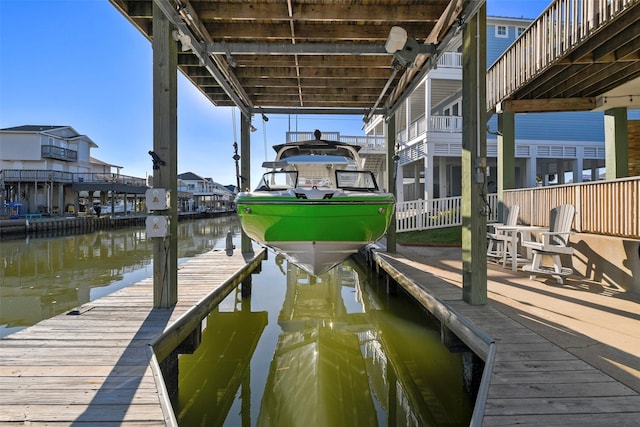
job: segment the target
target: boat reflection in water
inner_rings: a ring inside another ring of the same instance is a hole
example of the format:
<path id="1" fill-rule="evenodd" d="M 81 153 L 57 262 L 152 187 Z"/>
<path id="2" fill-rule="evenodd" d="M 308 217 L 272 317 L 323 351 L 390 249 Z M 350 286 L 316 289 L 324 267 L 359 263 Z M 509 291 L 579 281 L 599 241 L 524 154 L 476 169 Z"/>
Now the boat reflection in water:
<path id="1" fill-rule="evenodd" d="M 192 355 L 181 355 L 179 359 L 179 395 L 176 412 L 180 425 L 343 426 L 411 425 L 415 426 L 438 425 L 456 426 L 469 425 L 473 403 L 464 386 L 461 355 L 451 353 L 440 342 L 439 328 L 425 318 L 425 314 L 406 296 L 381 297 L 367 281 L 367 273 L 350 260 L 320 276 L 313 276 L 278 257 L 275 263 L 265 260 L 261 274 L 254 277 L 251 301 L 243 300 L 244 307 L 235 296 L 230 296 L 219 310 L 208 315 L 200 346 Z M 278 264 L 286 275 L 286 282 L 277 269 Z"/>

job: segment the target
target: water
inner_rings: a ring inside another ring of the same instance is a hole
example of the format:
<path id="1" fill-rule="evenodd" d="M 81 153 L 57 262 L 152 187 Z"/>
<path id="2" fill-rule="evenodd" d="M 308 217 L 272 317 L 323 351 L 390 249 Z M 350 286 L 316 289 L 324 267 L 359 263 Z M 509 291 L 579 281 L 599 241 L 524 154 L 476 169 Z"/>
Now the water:
<path id="1" fill-rule="evenodd" d="M 377 289 L 385 287 L 351 259 L 319 278 L 314 278 L 295 266 L 278 258 L 264 262 L 262 272 L 253 278 L 252 297 L 244 300 L 233 293 L 202 322 L 202 342 L 194 353 L 179 356 L 178 397 L 173 405 L 180 426 L 467 426 L 471 417 L 472 403 L 464 384 L 461 354 L 450 353 L 441 343 L 439 329 L 411 299 L 403 294 L 388 296 Z"/>
<path id="2" fill-rule="evenodd" d="M 136 227 L 83 234 L 41 238 L 5 239 L 0 240 L 0 338 L 43 320 L 65 312 L 153 275 L 153 243 L 146 238 L 144 228 Z M 179 241 L 178 252 L 180 262 L 215 248 L 224 248 L 227 231 L 233 231 L 235 240 L 239 243 L 239 225 L 234 215 L 216 218 L 180 222 L 178 226 Z"/>
<path id="3" fill-rule="evenodd" d="M 234 292 L 202 322 L 202 343 L 193 353 L 179 356 L 178 392 L 173 404 L 180 426 L 455 426 L 469 425 L 473 403 L 464 382 L 462 354 L 449 352 L 440 342 L 439 329 L 413 300 L 402 293 L 388 297 L 376 277 L 351 259 L 316 279 L 271 252 L 258 275 L 254 273 L 251 298 L 241 299 L 239 292 Z M 0 241 L 0 336 L 5 336 L 153 275 L 153 249 L 142 228 L 129 228 L 80 235 Z M 239 225 L 235 216 L 179 223 L 179 262 L 212 249 L 225 247 L 227 231 L 232 231 L 235 245 L 239 247 Z"/>

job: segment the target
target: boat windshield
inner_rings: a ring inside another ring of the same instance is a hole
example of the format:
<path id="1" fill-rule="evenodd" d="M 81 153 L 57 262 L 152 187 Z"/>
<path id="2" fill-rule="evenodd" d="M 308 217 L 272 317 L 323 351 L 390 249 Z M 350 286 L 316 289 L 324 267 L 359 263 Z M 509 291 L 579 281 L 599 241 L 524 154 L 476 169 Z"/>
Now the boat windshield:
<path id="1" fill-rule="evenodd" d="M 257 188 L 257 191 L 271 191 L 286 190 L 295 188 L 297 181 L 297 171 L 272 171 L 264 174 Z"/>
<path id="2" fill-rule="evenodd" d="M 351 190 L 368 191 L 377 191 L 378 189 L 374 176 L 370 171 L 358 171 L 336 170 L 336 179 L 337 187 L 341 189 Z"/>

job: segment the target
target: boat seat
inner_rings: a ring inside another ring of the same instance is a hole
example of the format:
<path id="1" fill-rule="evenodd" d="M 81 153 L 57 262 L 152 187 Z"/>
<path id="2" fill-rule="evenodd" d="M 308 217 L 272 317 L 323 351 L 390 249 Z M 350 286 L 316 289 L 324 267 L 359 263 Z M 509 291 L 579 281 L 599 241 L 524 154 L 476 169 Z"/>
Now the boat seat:
<path id="1" fill-rule="evenodd" d="M 562 266 L 561 255 L 569 255 L 573 254 L 573 248 L 569 246 L 569 238 L 572 233 L 571 229 L 575 214 L 575 208 L 573 205 L 565 204 L 556 207 L 550 211 L 549 224 L 549 230 L 539 233 L 540 237 L 540 241 L 528 240 L 523 233 L 521 242 L 523 246 L 532 250 L 533 254 L 533 259 L 531 264 L 523 266 L 523 271 L 527 271 L 531 273 L 530 278 L 535 279 L 536 275 L 543 274 L 555 277 L 559 284 L 563 284 L 563 277 L 573 273 L 572 268 Z M 542 258 L 546 255 L 550 256 L 553 261 L 553 265 L 542 265 Z"/>

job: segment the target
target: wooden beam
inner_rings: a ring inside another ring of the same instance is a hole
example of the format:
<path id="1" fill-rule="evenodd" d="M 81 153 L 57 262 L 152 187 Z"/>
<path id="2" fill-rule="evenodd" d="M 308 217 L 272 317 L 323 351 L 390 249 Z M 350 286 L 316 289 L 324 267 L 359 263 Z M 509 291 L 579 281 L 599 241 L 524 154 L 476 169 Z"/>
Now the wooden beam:
<path id="1" fill-rule="evenodd" d="M 396 145 L 396 118 L 395 114 L 386 119 L 386 127 L 385 131 L 387 140 L 387 167 L 386 165 L 387 185 L 388 191 L 397 196 L 396 178 L 395 169 L 398 165 L 394 158 Z M 394 210 L 386 236 L 387 238 L 387 252 L 392 253 L 396 253 L 397 247 L 396 218 L 396 214 Z"/>
<path id="2" fill-rule="evenodd" d="M 567 98 L 545 99 L 517 100 L 509 100 L 503 101 L 495 107 L 497 113 L 508 111 L 515 113 L 558 112 L 565 111 L 588 111 L 596 108 L 596 97 L 589 97 L 587 98 Z"/>
<path id="3" fill-rule="evenodd" d="M 487 262 L 486 253 L 487 243 L 486 236 L 487 228 L 486 203 L 483 198 L 486 193 L 486 118 L 485 108 L 486 102 L 486 5 L 483 4 L 475 16 L 470 19 L 463 30 L 462 56 L 463 60 L 463 99 L 462 112 L 463 118 L 462 151 L 462 204 L 461 208 L 463 221 L 462 227 L 463 299 L 467 303 L 478 305 L 487 304 Z"/>
<path id="4" fill-rule="evenodd" d="M 252 190 L 250 176 L 251 178 L 251 148 L 250 139 L 251 117 L 244 114 L 240 114 L 240 178 L 239 176 L 240 187 L 237 191 L 248 191 Z M 241 228 L 241 249 L 242 253 L 253 253 L 253 246 L 251 240 Z"/>
<path id="5" fill-rule="evenodd" d="M 256 88 L 265 87 L 274 88 L 295 86 L 299 85 L 303 87 L 324 87 L 333 86 L 337 84 L 355 89 L 369 88 L 379 90 L 386 83 L 386 79 L 346 79 L 341 83 L 332 78 L 301 78 L 299 81 L 294 78 L 246 78 L 240 79 L 241 83 L 246 87 L 252 87 Z"/>
<path id="6" fill-rule="evenodd" d="M 257 67 L 243 68 L 236 70 L 236 74 L 239 80 L 250 78 L 330 78 L 353 79 L 388 79 L 390 74 L 389 70 L 377 68 L 363 69 L 358 69 L 357 73 L 350 69 L 338 68 L 325 68 L 301 67 L 299 76 L 294 67 L 271 67 L 265 66 L 263 67 Z"/>
<path id="7" fill-rule="evenodd" d="M 302 55 L 232 55 L 237 62 L 237 68 L 256 67 L 262 67 L 267 63 L 271 66 L 295 66 L 297 61 L 297 65 L 301 67 L 335 67 L 340 68 L 344 67 L 355 68 L 383 68 L 388 70 L 392 60 L 390 55 L 316 55 L 312 56 Z"/>
<path id="8" fill-rule="evenodd" d="M 391 16 L 395 21 L 418 22 L 435 22 L 441 14 L 450 0 L 444 0 L 425 2 L 421 2 L 410 4 L 380 4 L 368 3 L 365 7 L 349 4 L 340 4 L 335 2 L 306 4 L 297 3 L 293 5 L 292 18 L 285 3 L 263 3 L 254 2 L 249 5 L 244 3 L 216 2 L 200 2 L 203 6 L 197 11 L 201 20 L 245 20 L 262 21 L 267 17 L 272 20 L 287 20 L 292 19 L 298 22 L 303 21 L 350 21 L 389 22 Z"/>
<path id="9" fill-rule="evenodd" d="M 365 42 L 384 45 L 387 39 L 391 25 L 355 25 L 337 22 L 327 23 L 310 23 L 296 23 L 295 39 L 301 42 L 312 41 L 343 42 L 365 41 Z M 212 39 L 229 42 L 251 41 L 256 42 L 268 41 L 270 42 L 287 41 L 292 39 L 290 22 L 268 22 L 258 25 L 254 22 L 244 21 L 230 23 L 222 22 L 222 23 L 208 21 L 204 24 Z M 403 26 L 409 35 L 417 39 L 424 38 L 433 25 L 418 23 L 403 23 Z"/>
<path id="10" fill-rule="evenodd" d="M 177 46 L 172 35 L 173 26 L 154 2 L 153 13 L 153 28 L 154 36 L 152 41 L 153 55 L 153 152 L 163 162 L 155 164 L 153 172 L 153 187 L 171 190 L 170 208 L 165 215 L 170 216 L 169 237 L 153 239 L 154 308 L 168 308 L 176 305 L 178 292 L 177 273 L 177 261 L 178 257 L 177 244 L 178 217 L 177 212 Z"/>

